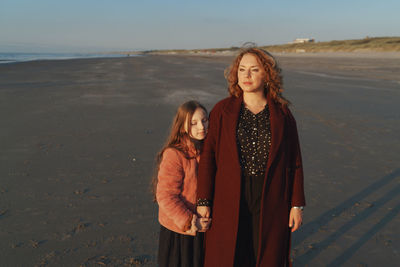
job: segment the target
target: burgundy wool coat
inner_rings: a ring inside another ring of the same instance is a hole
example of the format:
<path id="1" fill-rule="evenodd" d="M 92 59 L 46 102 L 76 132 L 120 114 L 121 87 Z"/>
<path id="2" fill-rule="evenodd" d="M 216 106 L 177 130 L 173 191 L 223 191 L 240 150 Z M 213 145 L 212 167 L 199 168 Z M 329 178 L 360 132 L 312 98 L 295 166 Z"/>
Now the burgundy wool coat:
<path id="1" fill-rule="evenodd" d="M 213 200 L 211 212 L 212 224 L 205 237 L 205 267 L 223 267 L 234 266 L 234 261 L 239 218 L 239 212 L 241 185 L 241 170 L 236 139 L 236 131 L 238 119 L 243 97 L 229 97 L 217 103 L 210 113 L 208 134 L 204 144 L 200 159 L 197 192 L 197 198 Z M 259 248 L 256 266 L 275 267 L 290 266 L 290 240 L 289 215 L 292 206 L 305 206 L 305 200 L 303 184 L 303 171 L 296 123 L 289 109 L 283 108 L 268 95 L 267 99 L 270 111 L 270 117 L 272 140 L 263 188 L 261 204 L 259 239 Z"/>

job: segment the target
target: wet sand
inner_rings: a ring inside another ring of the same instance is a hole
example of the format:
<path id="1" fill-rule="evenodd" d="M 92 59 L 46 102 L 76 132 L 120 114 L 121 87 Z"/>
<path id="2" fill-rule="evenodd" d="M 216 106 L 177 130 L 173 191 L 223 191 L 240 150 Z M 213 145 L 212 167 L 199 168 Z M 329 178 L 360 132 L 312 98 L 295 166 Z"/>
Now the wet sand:
<path id="1" fill-rule="evenodd" d="M 154 156 L 163 143 L 172 117 L 179 103 L 195 98 L 210 108 L 227 94 L 223 71 L 232 57 L 145 56 L 139 57 L 28 62 L 13 64 L 0 64 L 0 120 L 2 125 L 0 133 L 0 266 L 156 266 L 157 240 L 158 236 L 157 209 L 148 191 Z M 400 57 L 387 57 L 278 55 L 284 75 L 285 96 L 293 102 L 292 109 L 297 120 L 303 153 L 307 202 L 304 225 L 293 237 L 293 256 L 296 266 L 394 266 L 400 259 L 400 201 L 400 136 Z"/>

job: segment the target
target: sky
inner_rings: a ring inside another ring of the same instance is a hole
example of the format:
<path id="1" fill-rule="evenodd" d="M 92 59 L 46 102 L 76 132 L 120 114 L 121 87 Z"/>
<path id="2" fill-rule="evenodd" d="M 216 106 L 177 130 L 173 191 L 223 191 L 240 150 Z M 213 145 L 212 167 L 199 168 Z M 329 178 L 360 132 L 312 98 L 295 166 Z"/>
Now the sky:
<path id="1" fill-rule="evenodd" d="M 356 39 L 368 37 L 400 36 L 400 0 L 280 0 L 276 1 L 199 0 L 62 0 L 0 0 L 0 52 L 103 52 L 160 49 L 181 49 L 214 48 L 240 46 L 247 42 L 253 42 L 259 45 L 284 44 L 298 38 L 313 38 L 317 41 Z"/>

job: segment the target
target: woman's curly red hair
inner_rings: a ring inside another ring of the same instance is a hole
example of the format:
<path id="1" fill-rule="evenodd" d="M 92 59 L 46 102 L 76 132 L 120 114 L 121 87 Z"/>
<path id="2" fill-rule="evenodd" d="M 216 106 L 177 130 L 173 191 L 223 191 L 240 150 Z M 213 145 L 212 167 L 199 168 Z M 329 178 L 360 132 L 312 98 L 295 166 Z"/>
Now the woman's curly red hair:
<path id="1" fill-rule="evenodd" d="M 265 85 L 264 91 L 265 95 L 269 94 L 275 102 L 280 103 L 282 107 L 286 107 L 290 102 L 281 95 L 283 90 L 282 86 L 283 82 L 282 81 L 281 70 L 278 65 L 275 59 L 271 54 L 264 50 L 257 48 L 252 47 L 250 48 L 246 48 L 241 50 L 230 66 L 225 71 L 225 77 L 228 83 L 228 90 L 231 96 L 239 97 L 243 94 L 242 90 L 238 84 L 238 69 L 240 62 L 242 58 L 245 54 L 251 54 L 255 56 L 259 62 L 264 68 L 266 74 L 264 83 Z"/>

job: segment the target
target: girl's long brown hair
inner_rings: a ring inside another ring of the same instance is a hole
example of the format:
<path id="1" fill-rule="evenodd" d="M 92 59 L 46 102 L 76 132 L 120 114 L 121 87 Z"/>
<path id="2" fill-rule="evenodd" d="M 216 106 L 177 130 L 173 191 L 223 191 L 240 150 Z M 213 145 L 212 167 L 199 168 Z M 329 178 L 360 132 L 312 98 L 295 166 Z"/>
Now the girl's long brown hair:
<path id="1" fill-rule="evenodd" d="M 152 179 L 151 187 L 151 191 L 153 195 L 153 200 L 156 201 L 156 189 L 158 181 L 158 174 L 160 163 L 161 163 L 164 151 L 168 148 L 174 148 L 180 151 L 188 158 L 190 158 L 188 153 L 189 149 L 188 143 L 193 145 L 199 154 L 200 148 L 198 142 L 193 141 L 188 134 L 191 130 L 191 125 L 190 123 L 194 113 L 199 108 L 203 109 L 207 115 L 207 111 L 205 107 L 197 101 L 192 100 L 182 104 L 178 109 L 174 118 L 171 126 L 170 133 L 166 141 L 161 150 L 157 153 L 155 162 L 156 162 Z M 188 128 L 186 133 L 185 126 Z"/>
<path id="2" fill-rule="evenodd" d="M 271 54 L 264 50 L 253 47 L 242 49 L 230 66 L 225 71 L 225 77 L 228 83 L 228 90 L 231 96 L 239 97 L 243 93 L 241 89 L 238 84 L 238 70 L 240 62 L 242 58 L 245 54 L 251 54 L 255 56 L 259 62 L 264 68 L 266 74 L 264 82 L 265 85 L 264 90 L 265 95 L 269 94 L 275 102 L 280 103 L 282 107 L 285 107 L 291 103 L 282 96 L 283 88 L 283 84 L 282 80 L 281 71 L 275 59 Z"/>

